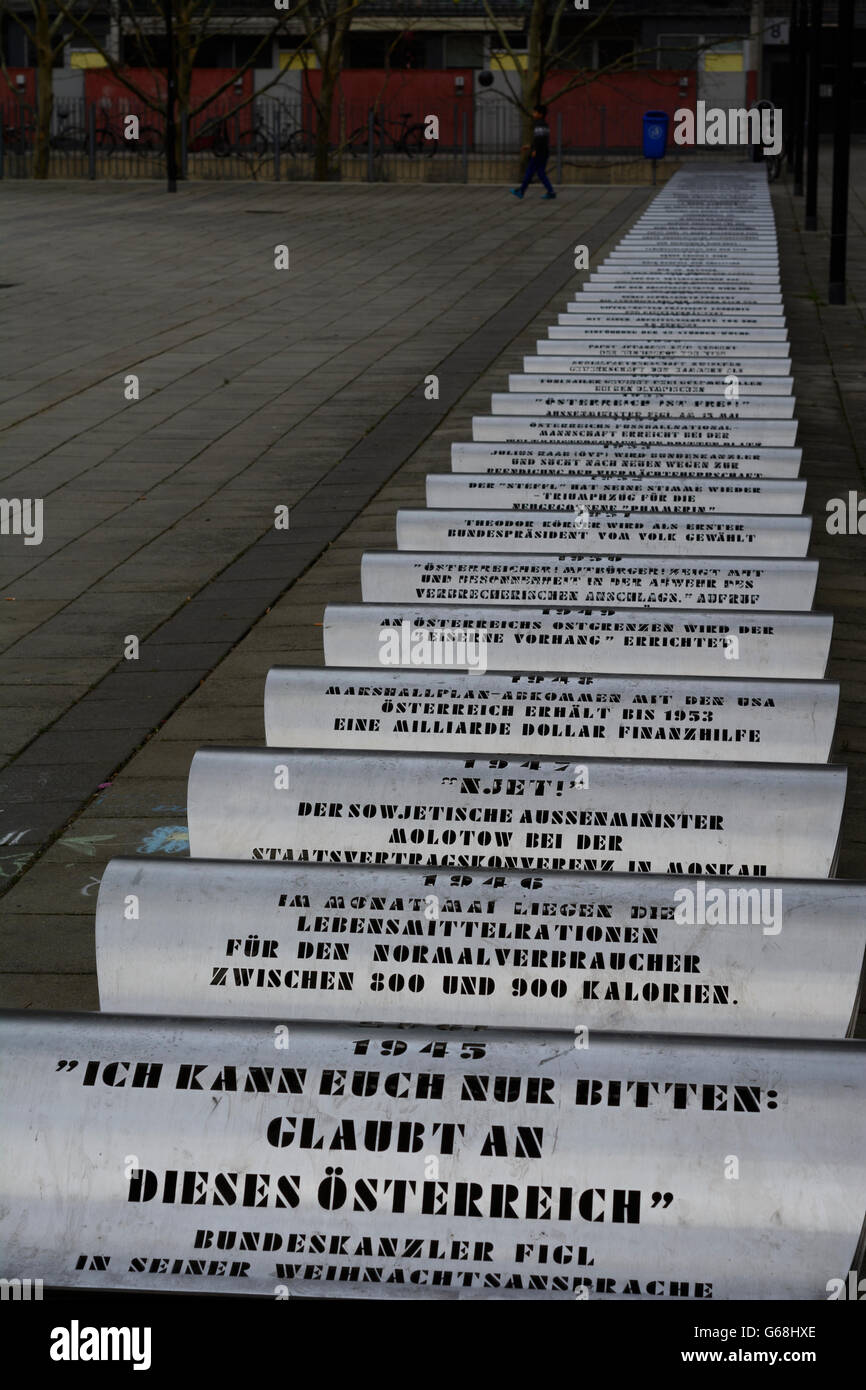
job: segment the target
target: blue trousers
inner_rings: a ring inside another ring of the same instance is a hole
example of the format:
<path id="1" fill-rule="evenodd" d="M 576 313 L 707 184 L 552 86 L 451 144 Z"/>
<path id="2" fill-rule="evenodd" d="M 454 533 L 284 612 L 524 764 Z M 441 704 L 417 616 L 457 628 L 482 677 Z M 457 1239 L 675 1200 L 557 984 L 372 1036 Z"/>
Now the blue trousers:
<path id="1" fill-rule="evenodd" d="M 552 186 L 546 174 L 546 168 L 547 160 L 538 160 L 536 156 L 532 155 L 529 160 L 523 180 L 520 186 L 520 192 L 523 194 L 536 173 L 548 193 L 554 192 Z"/>

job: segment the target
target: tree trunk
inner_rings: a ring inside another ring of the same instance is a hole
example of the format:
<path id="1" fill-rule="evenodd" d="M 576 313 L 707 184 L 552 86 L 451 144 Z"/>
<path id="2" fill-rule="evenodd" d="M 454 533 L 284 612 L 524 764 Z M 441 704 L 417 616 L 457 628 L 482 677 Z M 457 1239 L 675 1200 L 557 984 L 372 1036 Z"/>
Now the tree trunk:
<path id="1" fill-rule="evenodd" d="M 176 21 L 175 41 L 176 91 L 177 98 L 176 157 L 178 173 L 182 178 L 182 133 L 184 120 L 188 120 L 192 100 L 191 96 L 192 76 L 199 43 L 194 32 L 194 11 L 196 7 L 194 3 L 184 3 L 180 8 Z"/>
<path id="2" fill-rule="evenodd" d="M 342 69 L 345 39 L 351 25 L 355 9 L 348 6 L 327 25 L 326 40 L 319 97 L 316 102 L 317 124 L 315 151 L 315 180 L 327 180 L 329 176 L 329 145 L 334 96 Z"/>
<path id="3" fill-rule="evenodd" d="M 36 138 L 33 171 L 34 178 L 47 179 L 49 171 L 51 126 L 53 107 L 53 46 L 51 40 L 51 22 L 46 3 L 40 3 L 35 14 L 36 79 L 37 85 Z"/>
<path id="4" fill-rule="evenodd" d="M 331 51 L 329 46 L 327 65 L 323 67 L 319 95 L 315 102 L 317 122 L 315 142 L 315 179 L 319 181 L 328 181 L 329 175 L 330 132 L 338 68 L 335 72 L 331 63 Z"/>
<path id="5" fill-rule="evenodd" d="M 544 38 L 543 31 L 545 12 L 545 0 L 533 0 L 528 24 L 527 39 L 526 67 L 522 70 L 521 93 L 522 103 L 521 138 L 523 162 L 528 155 L 532 140 L 534 123 L 532 112 L 541 100 L 544 77 Z"/>

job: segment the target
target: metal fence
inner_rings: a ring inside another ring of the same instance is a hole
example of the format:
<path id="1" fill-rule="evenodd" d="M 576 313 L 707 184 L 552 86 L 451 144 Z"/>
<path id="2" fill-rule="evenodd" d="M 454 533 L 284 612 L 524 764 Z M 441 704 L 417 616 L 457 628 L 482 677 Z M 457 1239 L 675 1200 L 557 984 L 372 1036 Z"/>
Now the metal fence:
<path id="1" fill-rule="evenodd" d="M 503 182 L 516 178 L 521 159 L 519 114 L 511 103 L 474 94 L 439 113 L 439 133 L 432 132 L 426 112 L 335 103 L 328 145 L 328 177 L 332 180 L 378 182 Z M 177 159 L 180 177 L 191 180 L 261 179 L 266 180 L 309 180 L 315 178 L 316 114 L 312 102 L 262 97 L 239 110 L 227 99 L 178 122 Z M 57 100 L 53 108 L 48 154 L 48 177 L 103 179 L 163 178 L 165 174 L 165 124 L 162 115 L 128 98 L 90 102 Z M 640 113 L 629 103 L 611 109 L 600 103 L 582 111 L 552 113 L 550 174 L 560 183 L 607 177 L 633 176 L 635 160 L 642 166 Z M 37 130 L 35 109 L 13 96 L 0 105 L 0 178 L 32 178 L 36 159 Z"/>

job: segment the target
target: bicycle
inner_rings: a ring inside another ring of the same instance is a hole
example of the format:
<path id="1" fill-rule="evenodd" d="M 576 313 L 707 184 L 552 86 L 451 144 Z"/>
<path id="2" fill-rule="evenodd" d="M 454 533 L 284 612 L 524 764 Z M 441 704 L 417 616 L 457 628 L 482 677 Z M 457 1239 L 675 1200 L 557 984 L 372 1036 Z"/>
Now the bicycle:
<path id="1" fill-rule="evenodd" d="M 292 129 L 284 129 L 281 122 L 279 145 L 280 151 L 294 157 L 304 155 L 309 155 L 313 153 L 315 146 L 315 140 L 311 133 L 307 132 L 300 125 Z"/>
<path id="2" fill-rule="evenodd" d="M 86 133 L 82 127 L 71 124 L 71 112 L 58 107 L 56 114 L 57 127 L 50 136 L 50 149 L 62 153 L 81 152 L 87 149 L 87 140 Z"/>
<path id="3" fill-rule="evenodd" d="M 151 153 L 160 150 L 164 143 L 162 133 L 154 126 L 144 126 L 140 128 L 138 140 L 128 140 L 114 130 L 107 112 L 101 112 L 101 122 L 94 125 L 94 144 L 97 152 L 110 155 L 120 147 L 143 153 Z M 49 149 L 58 154 L 87 153 L 90 142 L 89 128 L 75 123 L 71 111 L 58 108 L 56 112 L 56 123 L 49 135 Z M 17 125 L 4 125 L 3 134 L 5 147 L 12 153 L 23 155 L 35 149 L 37 130 L 35 122 L 29 120 Z"/>
<path id="4" fill-rule="evenodd" d="M 139 128 L 138 140 L 124 141 L 135 151 L 144 154 L 159 154 L 164 153 L 165 141 L 165 133 L 155 126 L 146 125 Z"/>
<path id="5" fill-rule="evenodd" d="M 3 146 L 7 153 L 18 156 L 24 156 L 31 151 L 35 143 L 36 128 L 34 124 L 27 123 L 3 125 Z"/>
<path id="6" fill-rule="evenodd" d="M 267 129 L 261 119 L 257 117 L 254 124 L 245 130 L 238 130 L 233 151 L 243 157 L 253 157 L 262 158 L 273 144 L 273 137 Z"/>
<path id="7" fill-rule="evenodd" d="M 249 130 L 240 132 L 236 145 L 237 152 L 244 154 L 248 151 L 260 157 L 279 148 L 279 152 L 292 156 L 311 154 L 314 148 L 314 140 L 311 134 L 303 130 L 302 126 L 292 126 L 293 118 L 284 110 L 282 110 L 278 137 L 273 119 L 269 123 L 262 114 L 255 113 L 253 124 Z"/>
<path id="8" fill-rule="evenodd" d="M 50 143 L 53 150 L 66 153 L 88 151 L 90 142 L 90 126 L 66 125 L 70 118 L 68 113 L 58 112 L 58 128 L 51 137 Z M 99 113 L 101 118 L 99 123 L 94 122 L 94 142 L 96 150 L 103 154 L 113 154 L 117 148 L 118 138 L 112 126 L 107 112 L 103 111 Z"/>
<path id="9" fill-rule="evenodd" d="M 230 126 L 231 117 L 215 117 L 205 123 L 189 142 L 189 152 L 200 152 L 209 150 L 218 157 L 223 158 L 232 154 L 262 156 L 267 152 L 271 139 L 260 120 L 248 130 L 236 130 L 233 138 Z M 234 118 L 236 127 L 238 119 Z"/>
<path id="10" fill-rule="evenodd" d="M 397 122 L 383 117 L 374 117 L 373 129 L 374 145 L 374 154 L 379 157 L 385 153 L 385 141 L 389 142 L 394 152 L 406 154 L 410 158 L 417 157 L 432 157 L 438 149 L 438 140 L 425 139 L 425 128 L 422 121 L 409 125 L 413 112 L 399 114 L 400 127 L 396 136 L 387 126 L 397 127 Z M 350 154 L 354 157 L 364 156 L 369 150 L 369 126 L 359 126 L 349 136 L 346 143 Z"/>
<path id="11" fill-rule="evenodd" d="M 98 152 L 109 155 L 115 152 L 118 142 L 118 137 L 112 126 L 108 112 L 103 109 L 99 111 L 99 120 L 94 122 L 93 132 L 95 147 Z M 85 138 L 89 146 L 90 128 L 89 126 Z"/>

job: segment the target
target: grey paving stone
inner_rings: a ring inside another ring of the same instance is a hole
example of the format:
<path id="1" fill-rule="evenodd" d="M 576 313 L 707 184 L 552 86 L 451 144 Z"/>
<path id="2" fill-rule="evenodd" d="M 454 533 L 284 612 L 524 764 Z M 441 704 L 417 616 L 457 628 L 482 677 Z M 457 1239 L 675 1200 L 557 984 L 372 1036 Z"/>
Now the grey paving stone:
<path id="1" fill-rule="evenodd" d="M 97 982 L 94 974 L 73 974 L 51 973 L 0 973 L 0 1006 L 7 1008 L 46 1010 L 97 1011 L 99 1006 Z"/>
<path id="2" fill-rule="evenodd" d="M 57 765 L 49 763 L 22 763 L 19 757 L 0 772 L 0 806 L 9 807 L 27 803 L 76 802 L 80 806 L 90 797 L 107 775 L 105 759 L 90 763 L 63 762 Z"/>
<path id="3" fill-rule="evenodd" d="M 68 685 L 28 686 L 25 691 L 18 684 L 0 685 L 0 709 L 16 709 L 24 707 L 33 710 L 44 709 L 58 713 L 68 706 L 86 692 L 87 685 Z"/>
<path id="4" fill-rule="evenodd" d="M 143 749 L 124 770 L 123 774 L 98 793 L 76 822 L 76 828 L 86 828 L 93 818 L 136 819 L 153 815 L 185 821 L 187 786 L 186 768 L 182 769 L 184 776 L 132 777 L 129 772 L 148 751 Z M 160 746 L 156 742 L 147 746 L 153 748 Z"/>
<path id="5" fill-rule="evenodd" d="M 15 770 L 43 766 L 57 766 L 59 771 L 77 764 L 103 768 L 107 775 L 130 755 L 137 741 L 134 732 L 126 727 L 113 730 L 69 730 L 60 721 L 53 728 L 39 735 L 15 760 Z"/>
<path id="6" fill-rule="evenodd" d="M 96 973 L 95 949 L 92 926 L 85 915 L 39 913 L 38 931 L 28 914 L 8 912 L 0 923 L 0 958 L 18 962 L 20 967 L 15 973 L 77 974 L 90 975 Z"/>

